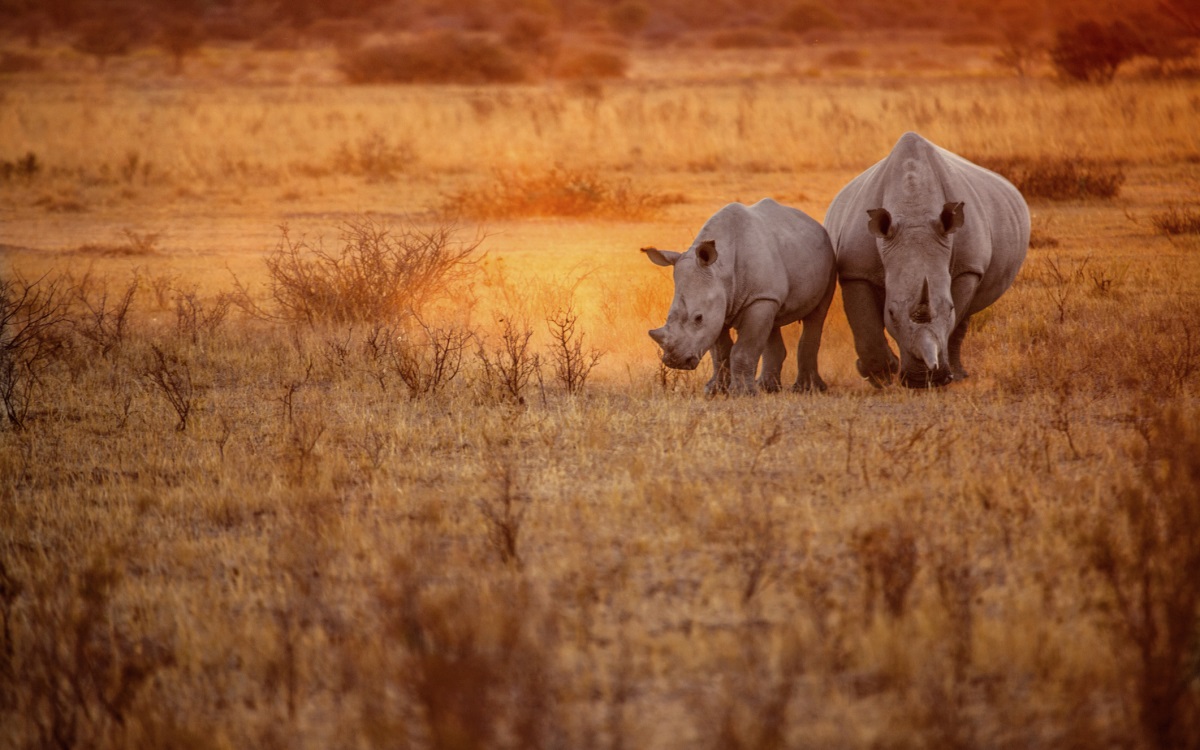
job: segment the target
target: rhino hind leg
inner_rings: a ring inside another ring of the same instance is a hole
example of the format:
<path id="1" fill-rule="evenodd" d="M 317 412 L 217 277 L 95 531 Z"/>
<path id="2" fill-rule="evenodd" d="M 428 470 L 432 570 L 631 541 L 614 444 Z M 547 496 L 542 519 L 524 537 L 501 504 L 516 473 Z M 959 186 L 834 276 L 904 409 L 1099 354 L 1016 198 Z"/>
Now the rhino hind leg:
<path id="1" fill-rule="evenodd" d="M 962 365 L 961 356 L 962 345 L 968 328 L 969 316 L 962 319 L 952 332 L 948 340 L 947 350 L 952 380 L 965 380 L 969 375 Z"/>
<path id="2" fill-rule="evenodd" d="M 727 393 L 730 385 L 730 355 L 733 343 L 729 330 L 725 328 L 710 351 L 713 364 L 713 375 L 705 387 L 705 394 L 714 395 Z"/>
<path id="3" fill-rule="evenodd" d="M 792 388 L 793 392 L 825 391 L 828 387 L 818 373 L 818 354 L 825 320 L 836 289 L 836 275 L 831 275 L 830 282 L 826 292 L 820 303 L 806 316 L 802 319 L 802 333 L 797 348 L 797 361 L 798 371 L 796 381 Z"/>
<path id="4" fill-rule="evenodd" d="M 866 281 L 858 280 L 842 281 L 844 307 L 852 332 L 858 357 L 856 364 L 859 374 L 877 388 L 888 384 L 899 370 L 899 359 L 892 351 L 884 335 L 883 313 L 884 301 L 884 290 Z"/>
<path id="5" fill-rule="evenodd" d="M 759 386 L 763 391 L 775 393 L 781 391 L 781 378 L 782 368 L 787 354 L 780 327 L 774 327 L 770 333 L 762 355 L 761 371 L 758 381 Z"/>

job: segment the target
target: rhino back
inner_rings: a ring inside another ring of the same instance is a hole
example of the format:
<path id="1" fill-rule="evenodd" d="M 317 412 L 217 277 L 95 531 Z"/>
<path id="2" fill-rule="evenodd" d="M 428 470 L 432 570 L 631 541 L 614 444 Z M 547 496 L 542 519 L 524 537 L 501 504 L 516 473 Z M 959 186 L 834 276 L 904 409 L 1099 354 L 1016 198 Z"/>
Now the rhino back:
<path id="1" fill-rule="evenodd" d="M 764 199 L 750 206 L 738 203 L 729 204 L 716 213 L 703 227 L 697 238 L 697 243 L 707 239 L 716 239 L 719 256 L 717 273 L 725 285 L 730 301 L 726 321 L 731 323 L 747 305 L 756 300 L 768 299 L 780 303 L 780 312 L 776 322 L 781 325 L 802 318 L 820 303 L 834 270 L 833 250 L 827 233 L 820 223 L 798 210 L 781 205 L 771 199 Z"/>

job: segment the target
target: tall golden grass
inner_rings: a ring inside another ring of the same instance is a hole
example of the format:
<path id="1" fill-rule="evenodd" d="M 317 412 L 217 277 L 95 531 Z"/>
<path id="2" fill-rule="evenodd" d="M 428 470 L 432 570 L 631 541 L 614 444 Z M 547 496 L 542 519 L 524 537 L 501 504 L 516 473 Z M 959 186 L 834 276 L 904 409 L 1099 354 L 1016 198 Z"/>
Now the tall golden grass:
<path id="1" fill-rule="evenodd" d="M 42 172 L 1 183 L 8 312 L 22 288 L 53 289 L 61 302 L 52 355 L 36 368 L 25 418 L 0 432 L 0 746 L 191 747 L 1195 747 L 1200 736 L 1197 475 L 1200 450 L 1200 243 L 1194 234 L 1162 235 L 1152 218 L 1168 206 L 1194 206 L 1196 84 L 1126 81 L 1101 90 L 998 80 L 771 81 L 566 88 L 168 88 L 24 83 L 3 93 L 0 160 L 36 153 Z M 970 380 L 936 391 L 872 390 L 855 376 L 849 331 L 836 301 L 820 355 L 828 394 L 705 400 L 702 374 L 662 371 L 645 329 L 662 322 L 671 280 L 635 252 L 644 244 L 682 248 L 723 201 L 776 194 L 820 217 L 834 191 L 911 128 L 961 153 L 1028 159 L 1082 156 L 1119 165 L 1127 177 L 1117 199 L 1034 202 L 1035 246 L 1012 291 L 976 321 L 963 349 Z M 444 198 L 516 169 L 585 169 L 607 183 L 685 199 L 635 221 L 591 217 L 498 219 L 487 227 L 476 269 L 408 319 L 402 302 L 367 321 L 273 321 L 232 307 L 233 271 L 250 297 L 265 305 L 279 223 L 308 248 L 353 217 L 442 228 Z M 595 372 L 571 389 L 554 366 L 556 350 L 600 353 Z M 439 356 L 460 358 L 455 374 L 424 390 Z M 570 312 L 577 351 L 554 323 Z M 19 362 L 7 327 L 2 364 Z M 361 165 L 401 153 L 385 171 Z"/>

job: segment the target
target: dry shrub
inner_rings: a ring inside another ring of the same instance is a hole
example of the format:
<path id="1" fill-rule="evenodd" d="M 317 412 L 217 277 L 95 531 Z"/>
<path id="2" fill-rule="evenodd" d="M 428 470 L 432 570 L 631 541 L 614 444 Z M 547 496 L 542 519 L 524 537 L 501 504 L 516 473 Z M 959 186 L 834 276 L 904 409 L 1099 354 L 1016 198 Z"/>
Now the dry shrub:
<path id="1" fill-rule="evenodd" d="M 708 44 L 715 49 L 761 49 L 792 46 L 793 39 L 781 34 L 775 33 L 765 29 L 750 27 L 718 31 L 710 35 Z"/>
<path id="2" fill-rule="evenodd" d="M 481 387 L 485 395 L 491 399 L 512 404 L 525 404 L 524 390 L 535 377 L 541 381 L 541 357 L 529 346 L 534 332 L 525 324 L 516 321 L 510 316 L 499 320 L 501 329 L 496 339 L 490 346 L 481 339 L 476 350 L 477 359 L 481 367 Z"/>
<path id="3" fill-rule="evenodd" d="M 441 747 L 545 748 L 566 746 L 552 657 L 559 639 L 543 605 L 524 580 L 511 578 L 489 583 L 484 577 L 445 581 L 421 575 L 415 562 L 401 558 L 394 562 L 390 585 L 378 595 L 383 630 L 365 650 L 364 731 L 384 746 L 406 746 L 420 736 L 420 746 Z"/>
<path id="4" fill-rule="evenodd" d="M 30 281 L 18 276 L 11 278 L 0 278 L 0 397 L 9 423 L 14 429 L 21 430 L 31 409 L 42 393 L 46 373 L 57 360 L 66 345 L 66 327 L 69 320 L 68 283 L 64 276 L 55 275 Z"/>
<path id="5" fill-rule="evenodd" d="M 863 53 L 856 49 L 840 49 L 829 52 L 822 57 L 822 65 L 836 67 L 857 68 L 863 66 L 865 59 Z"/>
<path id="6" fill-rule="evenodd" d="M 618 52 L 602 49 L 583 49 L 563 53 L 556 62 L 551 74 L 556 78 L 574 80 L 624 78 L 628 68 L 628 60 Z"/>
<path id="7" fill-rule="evenodd" d="M 0 180 L 7 181 L 14 179 L 21 179 L 27 181 L 36 176 L 42 169 L 42 165 L 35 153 L 31 151 L 21 157 L 10 160 L 0 160 Z"/>
<path id="8" fill-rule="evenodd" d="M 342 143 L 338 148 L 332 160 L 334 170 L 346 174 L 360 175 L 373 180 L 382 180 L 391 179 L 399 174 L 410 172 L 420 159 L 411 143 L 403 141 L 393 142 L 380 132 L 373 132 L 361 137 L 352 143 L 348 141 Z"/>
<path id="9" fill-rule="evenodd" d="M 114 257 L 131 257 L 155 255 L 159 253 L 158 243 L 161 238 L 161 233 L 155 232 L 139 232 L 126 227 L 122 231 L 124 242 L 108 243 L 87 243 L 79 247 L 76 252 L 87 254 Z"/>
<path id="10" fill-rule="evenodd" d="M 1200 512 L 1200 411 L 1174 405 L 1153 413 L 1144 432 L 1145 447 L 1137 456 L 1140 473 L 1117 492 L 1111 506 L 1093 513 L 1081 543 L 1087 560 L 1101 582 L 1103 616 L 1119 659 L 1132 668 L 1133 682 L 1127 688 L 1148 745 L 1159 748 L 1200 748 L 1200 695 L 1196 688 L 1196 658 L 1200 650 Z"/>
<path id="11" fill-rule="evenodd" d="M 798 34 L 805 34 L 813 31 L 826 30 L 833 30 L 842 28 L 846 25 L 839 16 L 819 0 L 798 0 L 780 16 L 779 26 L 781 30 Z"/>
<path id="12" fill-rule="evenodd" d="M 10 74 L 42 71 L 45 67 L 42 58 L 31 55 L 6 51 L 0 54 L 0 74 Z"/>
<path id="13" fill-rule="evenodd" d="M 491 83 L 514 83 L 525 79 L 526 74 L 517 57 L 506 48 L 485 37 L 453 31 L 442 31 L 428 34 L 408 41 L 366 46 L 353 51 L 341 52 L 340 69 L 348 81 L 355 84 L 386 83 L 482 84 Z"/>
<path id="14" fill-rule="evenodd" d="M 611 181 L 590 170 L 569 169 L 560 166 L 544 172 L 495 173 L 490 183 L 477 188 L 466 188 L 446 197 L 442 210 L 449 215 L 466 216 L 478 219 L 504 219 L 533 216 L 589 217 L 622 220 L 642 220 L 650 218 L 662 207 L 678 201 L 677 197 L 650 194 L 637 190 L 629 179 Z"/>
<path id="15" fill-rule="evenodd" d="M 1035 158 L 1019 157 L 971 158 L 974 162 L 1007 178 L 1028 199 L 1068 200 L 1090 198 L 1116 198 L 1125 180 L 1125 175 L 1119 166 L 1105 164 L 1092 160 L 1071 157 L 1053 158 L 1045 157 Z"/>
<path id="16" fill-rule="evenodd" d="M 1200 234 L 1200 210 L 1178 205 L 1171 205 L 1164 212 L 1156 213 L 1151 216 L 1151 222 L 1159 233 L 1170 236 L 1184 234 Z"/>
<path id="17" fill-rule="evenodd" d="M 174 663 L 173 653 L 161 643 L 138 637 L 115 613 L 114 601 L 125 574 L 117 562 L 127 556 L 127 549 L 96 550 L 75 571 L 61 566 L 47 574 L 17 582 L 6 575 L 7 585 L 20 584 L 12 611 L 20 614 L 13 638 L 16 646 L 12 665 L 23 686 L 15 695 L 14 711 L 9 712 L 6 736 L 19 747 L 92 747 L 119 746 L 141 696 L 153 684 L 156 673 Z"/>
<path id="18" fill-rule="evenodd" d="M 303 240 L 293 240 L 285 226 L 279 243 L 266 259 L 270 309 L 261 308 L 236 278 L 239 305 L 262 318 L 310 324 L 390 321 L 411 313 L 420 313 L 423 308 L 463 277 L 473 262 L 472 257 L 482 241 L 482 236 L 469 241 L 457 239 L 454 225 L 441 225 L 425 230 L 411 225 L 395 230 L 368 215 L 345 222 L 341 228 L 341 249 L 327 252 L 319 243 L 315 248 Z"/>
<path id="19" fill-rule="evenodd" d="M 859 559 L 864 579 L 863 605 L 865 618 L 868 622 L 873 619 L 878 600 L 882 598 L 889 616 L 896 619 L 905 613 L 908 594 L 919 570 L 919 560 L 915 536 L 910 526 L 897 520 L 897 522 L 879 525 L 858 533 L 854 540 L 854 550 Z"/>
<path id="20" fill-rule="evenodd" d="M 571 300 L 553 312 L 546 320 L 551 339 L 550 354 L 556 377 L 569 393 L 573 394 L 582 391 L 589 375 L 602 356 L 601 352 L 591 347 L 584 348 L 584 332 L 578 327 L 579 315 Z"/>

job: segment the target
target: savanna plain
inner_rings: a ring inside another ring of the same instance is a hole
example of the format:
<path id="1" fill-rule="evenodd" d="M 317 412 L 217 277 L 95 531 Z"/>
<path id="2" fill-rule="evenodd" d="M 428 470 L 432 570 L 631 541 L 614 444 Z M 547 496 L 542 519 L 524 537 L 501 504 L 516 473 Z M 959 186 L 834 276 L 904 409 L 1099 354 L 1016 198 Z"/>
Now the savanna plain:
<path id="1" fill-rule="evenodd" d="M 170 76 L 151 52 L 97 65 L 64 49 L 52 66 L 0 78 L 0 175 L 5 423 L 0 432 L 0 747 L 1195 747 L 1200 733 L 1200 234 L 1200 86 L 1195 79 L 1124 75 L 1105 86 L 1062 83 L 1044 72 L 1019 79 L 989 65 L 986 51 L 867 37 L 855 68 L 835 69 L 807 47 L 746 51 L 634 48 L 624 79 L 483 86 L 344 86 L 323 51 L 210 48 Z M 840 298 L 834 300 L 819 357 L 826 393 L 705 398 L 706 373 L 663 370 L 646 330 L 662 323 L 673 292 L 669 272 L 647 263 L 639 247 L 686 249 L 704 220 L 727 202 L 773 197 L 820 219 L 838 187 L 880 158 L 906 130 L 996 169 L 1073 168 L 1068 183 L 1108 182 L 1108 195 L 1030 196 L 1034 241 L 1015 287 L 973 322 L 963 353 L 971 378 L 937 390 L 874 389 L 860 379 Z"/>

